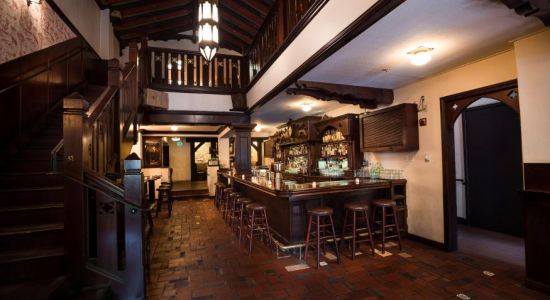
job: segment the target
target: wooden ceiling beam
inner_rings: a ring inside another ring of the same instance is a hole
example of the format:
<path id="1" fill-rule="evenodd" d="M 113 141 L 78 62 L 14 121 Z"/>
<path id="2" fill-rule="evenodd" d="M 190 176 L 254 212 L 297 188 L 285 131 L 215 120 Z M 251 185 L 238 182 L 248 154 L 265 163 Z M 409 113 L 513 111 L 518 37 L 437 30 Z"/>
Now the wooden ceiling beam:
<path id="1" fill-rule="evenodd" d="M 296 84 L 296 88 L 289 88 L 286 90 L 287 94 L 296 95 L 304 95 L 313 97 L 317 99 L 326 101 L 335 100 L 341 103 L 348 104 L 358 105 L 362 108 L 369 109 L 373 109 L 378 107 L 378 105 L 388 105 L 392 103 L 394 97 L 393 90 L 389 89 L 356 86 L 318 82 L 305 81 L 299 80 Z"/>
<path id="2" fill-rule="evenodd" d="M 243 42 L 243 43 L 248 45 L 248 44 L 252 43 L 253 39 L 253 38 L 250 37 L 241 33 L 230 26 L 221 26 L 220 29 L 220 33 L 223 35 L 230 35 Z"/>
<path id="3" fill-rule="evenodd" d="M 148 25 L 155 24 L 168 21 L 175 19 L 187 17 L 187 18 L 191 18 L 192 10 L 185 9 L 183 10 L 179 10 L 173 11 L 169 13 L 159 15 L 151 16 L 144 16 L 138 19 L 130 20 L 132 21 L 127 21 L 123 19 L 120 25 L 115 25 L 114 27 L 115 31 L 123 31 Z"/>
<path id="4" fill-rule="evenodd" d="M 541 20 L 546 27 L 550 27 L 550 1 L 546 0 L 501 0 L 508 8 L 513 9 L 518 15 L 527 17 L 532 16 L 536 17 Z"/>
<path id="5" fill-rule="evenodd" d="M 264 2 L 256 0 L 235 0 L 239 3 L 246 6 L 250 9 L 254 10 L 258 13 L 264 18 L 269 12 L 271 8 L 271 6 L 266 5 Z"/>
<path id="6" fill-rule="evenodd" d="M 159 25 L 155 24 L 133 29 L 126 31 L 117 31 L 116 33 L 120 39 L 125 40 L 132 39 L 138 37 L 143 37 L 169 30 L 179 30 L 182 32 L 192 29 L 192 22 L 189 18 L 185 18 L 177 21 L 172 21 Z"/>
<path id="7" fill-rule="evenodd" d="M 254 26 L 258 28 L 262 25 L 263 21 L 263 18 L 257 14 L 238 4 L 232 1 L 221 1 L 220 4 L 220 10 L 227 10 L 235 13 L 242 16 L 243 17 L 250 20 L 254 25 Z"/>
<path id="8" fill-rule="evenodd" d="M 119 11 L 123 19 L 131 18 L 133 17 L 150 14 L 167 10 L 183 8 L 194 8 L 195 0 L 167 0 L 165 1 L 161 1 L 147 2 L 137 6 L 125 8 L 112 8 Z"/>
<path id="9" fill-rule="evenodd" d="M 255 27 L 251 23 L 246 21 L 239 17 L 237 17 L 230 13 L 224 10 L 220 11 L 220 17 L 221 21 L 220 26 L 225 26 L 225 24 L 231 26 L 240 31 L 253 38 L 255 37 L 258 30 L 259 29 Z"/>

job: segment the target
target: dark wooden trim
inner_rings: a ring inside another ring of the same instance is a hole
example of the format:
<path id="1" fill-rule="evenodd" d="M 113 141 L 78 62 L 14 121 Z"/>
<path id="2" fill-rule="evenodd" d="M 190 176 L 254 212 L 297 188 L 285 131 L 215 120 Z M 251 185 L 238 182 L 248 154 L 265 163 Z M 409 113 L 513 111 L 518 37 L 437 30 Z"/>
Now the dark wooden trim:
<path id="1" fill-rule="evenodd" d="M 250 82 L 246 90 L 247 93 L 254 85 L 265 73 L 276 60 L 305 28 L 321 10 L 329 0 L 320 0 L 316 1 L 308 11 L 296 25 L 292 31 L 288 35 L 283 42 L 277 49 L 269 59 L 267 63 L 262 67 Z M 269 13 L 264 20 L 264 22 L 258 31 L 256 37 L 247 50 L 246 49 L 245 56 L 250 52 L 251 48 L 256 42 L 259 36 L 258 34 L 262 31 L 264 27 L 268 25 L 266 22 L 269 21 Z"/>
<path id="2" fill-rule="evenodd" d="M 162 84 L 154 83 L 150 83 L 149 87 L 156 90 L 166 92 L 181 92 L 186 93 L 205 94 L 209 94 L 230 95 L 235 94 L 241 92 L 241 88 L 233 88 L 211 87 L 206 86 L 202 87 L 184 86 Z"/>
<path id="3" fill-rule="evenodd" d="M 53 0 L 46 0 L 46 2 L 57 14 L 62 20 L 77 36 L 83 40 L 86 45 L 92 52 L 96 57 L 97 58 L 101 58 L 99 54 L 96 51 L 88 42 L 85 38 L 69 19 L 62 11 Z"/>
<path id="4" fill-rule="evenodd" d="M 504 82 L 440 98 L 441 130 L 442 140 L 443 194 L 444 222 L 444 244 L 445 250 L 450 251 L 456 250 L 458 246 L 457 225 L 456 185 L 454 135 L 454 123 L 458 116 L 472 103 L 484 97 L 489 97 L 498 100 L 507 105 L 519 113 L 519 96 L 513 97 L 514 103 L 505 97 L 512 91 L 517 92 L 517 80 L 512 80 Z"/>
<path id="5" fill-rule="evenodd" d="M 405 237 L 409 239 L 426 245 L 443 251 L 446 251 L 445 244 L 440 242 L 435 241 L 419 236 L 409 233 L 407 233 Z"/>
<path id="6" fill-rule="evenodd" d="M 535 17 L 541 20 L 545 26 L 550 27 L 550 1 L 530 0 L 501 0 L 509 9 L 514 9 L 517 14 L 521 16 L 528 17 Z"/>
<path id="7" fill-rule="evenodd" d="M 369 28 L 405 1 L 406 0 L 380 0 L 371 7 L 358 18 L 333 38 L 313 55 L 291 73 L 258 101 L 253 106 L 249 108 L 247 112 L 251 113 L 258 108 L 265 104 L 303 76 L 360 34 Z M 247 90 L 248 92 L 260 76 L 258 75 L 251 82 Z M 270 66 L 268 66 L 261 69 L 266 69 Z"/>
<path id="8" fill-rule="evenodd" d="M 164 136 L 171 135 L 188 135 L 192 134 L 205 135 L 217 135 L 220 133 L 217 131 L 159 131 L 145 130 L 141 130 L 142 135 L 160 135 Z"/>
<path id="9" fill-rule="evenodd" d="M 230 112 L 191 111 L 160 111 L 150 110 L 145 112 L 142 122 L 142 124 L 147 125 L 157 124 L 159 125 L 182 124 L 193 124 L 216 125 L 227 125 L 235 123 L 250 123 L 250 116 L 244 113 Z"/>
<path id="10" fill-rule="evenodd" d="M 550 191 L 550 163 L 524 163 L 524 185 L 526 190 Z"/>

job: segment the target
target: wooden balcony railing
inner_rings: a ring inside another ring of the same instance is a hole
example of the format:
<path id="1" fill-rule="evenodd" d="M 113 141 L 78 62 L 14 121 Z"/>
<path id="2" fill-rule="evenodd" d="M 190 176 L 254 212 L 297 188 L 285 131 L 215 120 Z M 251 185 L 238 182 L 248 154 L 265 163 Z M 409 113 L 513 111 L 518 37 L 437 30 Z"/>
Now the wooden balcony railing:
<path id="1" fill-rule="evenodd" d="M 249 75 L 251 82 L 257 77 L 261 70 L 269 66 L 303 29 L 328 0 L 277 0 L 266 18 L 255 39 L 246 54 L 248 59 L 249 69 Z"/>
<path id="2" fill-rule="evenodd" d="M 211 62 L 206 61 L 199 52 L 184 51 L 172 49 L 158 48 L 148 48 L 146 62 L 148 71 L 147 78 L 147 85 L 154 89 L 166 91 L 175 91 L 199 93 L 211 93 L 228 94 L 237 93 L 247 86 L 248 81 L 247 63 L 245 57 L 239 56 L 217 54 Z"/>

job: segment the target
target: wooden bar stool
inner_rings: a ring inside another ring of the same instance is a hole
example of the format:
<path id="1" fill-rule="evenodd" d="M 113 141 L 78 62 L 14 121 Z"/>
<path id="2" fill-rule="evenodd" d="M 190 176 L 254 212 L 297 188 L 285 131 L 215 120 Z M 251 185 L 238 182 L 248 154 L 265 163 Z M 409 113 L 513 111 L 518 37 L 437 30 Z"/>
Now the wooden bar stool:
<path id="1" fill-rule="evenodd" d="M 172 190 L 171 185 L 161 185 L 157 190 L 159 193 L 158 198 L 156 215 L 158 218 L 158 215 L 161 210 L 162 203 L 167 203 L 169 217 L 171 217 L 172 213 L 173 199 L 172 194 Z"/>
<path id="2" fill-rule="evenodd" d="M 320 269 L 320 254 L 321 250 L 320 247 L 322 243 L 324 248 L 327 240 L 332 238 L 335 248 L 338 263 L 340 263 L 340 256 L 332 217 L 333 209 L 328 207 L 319 207 L 308 210 L 308 226 L 306 236 L 304 259 L 307 263 L 307 255 L 311 237 L 314 236 L 316 243 L 315 247 L 317 252 L 317 269 Z M 311 229 L 313 223 L 315 225 L 313 233 Z M 330 226 L 330 230 L 326 228 Z M 329 222 L 327 224 L 327 218 Z"/>
<path id="3" fill-rule="evenodd" d="M 242 233 L 244 229 L 245 219 L 247 216 L 246 207 L 247 205 L 252 203 L 252 200 L 248 198 L 244 198 L 242 197 L 237 200 L 237 208 L 236 212 L 237 216 L 236 222 L 235 222 L 238 233 L 239 244 L 240 243 L 242 239 Z"/>
<path id="4" fill-rule="evenodd" d="M 222 216 L 225 221 L 226 218 L 226 214 L 229 207 L 229 201 L 230 193 L 233 192 L 232 188 L 228 188 L 230 187 L 223 189 L 222 200 L 222 207 L 221 212 L 222 210 Z"/>
<path id="5" fill-rule="evenodd" d="M 345 204 L 345 215 L 342 232 L 342 242 L 346 241 L 345 240 L 346 234 L 350 232 L 350 226 L 351 228 L 352 258 L 355 259 L 356 253 L 356 248 L 358 248 L 360 243 L 364 243 L 368 242 L 370 245 L 372 255 L 374 256 L 374 244 L 373 239 L 368 213 L 369 208 L 368 204 L 360 202 L 356 202 L 354 203 L 349 203 Z M 351 214 L 351 224 L 348 218 L 348 214 Z M 362 237 L 366 234 L 368 234 L 368 237 Z M 361 225 L 363 227 L 357 227 Z"/>
<path id="6" fill-rule="evenodd" d="M 225 185 L 222 183 L 219 182 L 215 184 L 215 191 L 214 204 L 217 209 L 220 210 L 221 206 L 222 199 L 223 193 L 224 188 L 225 190 Z"/>
<path id="7" fill-rule="evenodd" d="M 269 249 L 272 249 L 272 241 L 270 229 L 266 210 L 266 206 L 261 204 L 256 203 L 253 203 L 246 205 L 246 208 L 248 217 L 248 221 L 246 225 L 247 233 L 247 237 L 249 241 L 248 254 L 250 256 L 252 252 L 253 244 L 253 240 L 255 236 L 260 238 L 262 240 L 267 239 Z"/>
<path id="8" fill-rule="evenodd" d="M 396 214 L 397 213 L 396 202 L 392 200 L 388 199 L 381 199 L 375 200 L 372 203 L 374 207 L 374 224 L 380 225 L 382 237 L 382 252 L 385 253 L 385 244 L 386 240 L 397 237 L 399 245 L 399 250 L 402 250 L 401 239 L 399 227 Z M 391 230 L 391 235 L 387 236 L 387 230 Z M 381 216 L 381 220 L 377 220 L 379 216 Z M 388 224 L 388 218 L 390 219 Z"/>
<path id="9" fill-rule="evenodd" d="M 236 208 L 236 202 L 238 198 L 242 197 L 242 194 L 238 192 L 231 192 L 229 198 L 230 196 L 229 201 L 228 205 L 229 205 L 227 212 L 226 218 L 226 222 L 228 222 L 229 226 L 232 226 L 233 224 L 234 216 L 234 212 Z"/>

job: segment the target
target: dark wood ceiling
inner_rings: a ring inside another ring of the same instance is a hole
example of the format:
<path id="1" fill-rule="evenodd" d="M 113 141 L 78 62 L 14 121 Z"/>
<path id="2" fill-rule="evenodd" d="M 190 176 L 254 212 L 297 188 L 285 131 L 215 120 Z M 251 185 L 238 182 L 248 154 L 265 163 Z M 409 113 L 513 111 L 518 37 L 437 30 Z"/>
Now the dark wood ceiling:
<path id="1" fill-rule="evenodd" d="M 140 41 L 143 37 L 147 37 L 151 40 L 164 40 L 195 39 L 194 34 L 181 34 L 182 32 L 193 31 L 196 27 L 196 14 L 197 0 L 96 0 L 102 9 L 110 8 L 111 12 L 111 21 L 122 48 L 126 46 L 133 41 Z M 275 0 L 219 0 L 220 28 L 220 46 L 229 49 L 242 53 L 249 48 Z"/>

